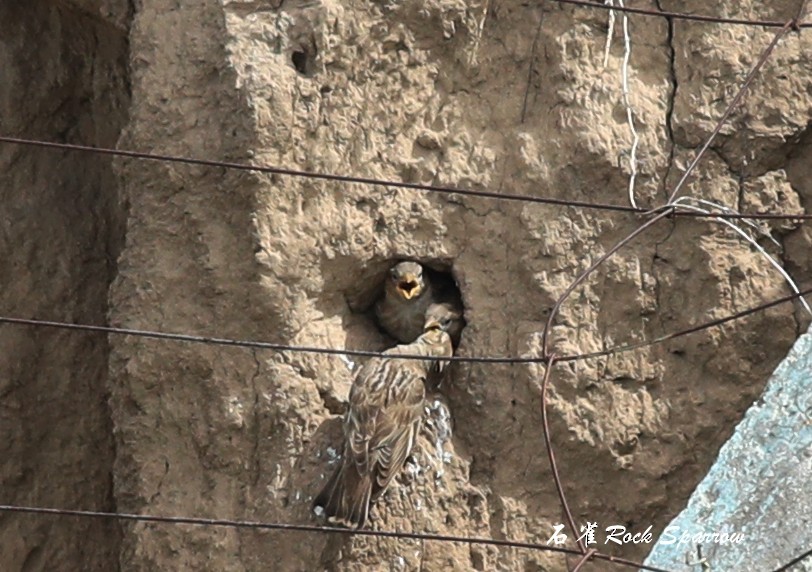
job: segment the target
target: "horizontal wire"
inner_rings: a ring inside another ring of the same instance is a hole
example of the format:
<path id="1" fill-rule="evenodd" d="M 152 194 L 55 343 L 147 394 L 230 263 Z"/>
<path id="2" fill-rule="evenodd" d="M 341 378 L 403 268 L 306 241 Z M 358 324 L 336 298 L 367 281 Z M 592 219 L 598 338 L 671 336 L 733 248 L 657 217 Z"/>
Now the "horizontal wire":
<path id="1" fill-rule="evenodd" d="M 798 292 L 722 318 L 717 319 L 692 327 L 659 337 L 649 341 L 615 347 L 605 350 L 584 354 L 557 357 L 555 361 L 577 361 L 608 356 L 643 348 L 724 324 L 790 301 L 812 294 L 812 288 Z"/>
<path id="2" fill-rule="evenodd" d="M 646 209 L 619 205 L 505 193 L 388 180 L 299 170 L 272 166 L 194 158 L 188 157 L 82 145 L 27 139 L 0 135 L 0 142 L 11 144 L 124 157 L 161 162 L 213 167 L 339 182 L 382 186 L 445 194 L 453 194 L 490 199 L 554 205 L 587 209 L 621 212 L 644 215 L 650 212 Z M 711 213 L 680 212 L 670 215 L 691 218 L 769 219 L 812 220 L 812 214 L 800 213 Z"/>
<path id="3" fill-rule="evenodd" d="M 795 215 L 786 213 L 705 213 L 678 211 L 670 214 L 670 216 L 693 218 L 711 218 L 734 219 L 758 219 L 769 220 L 773 219 L 784 220 L 790 219 L 807 220 L 812 219 L 812 214 L 799 213 Z"/>
<path id="4" fill-rule="evenodd" d="M 786 21 L 758 20 L 753 20 L 713 16 L 707 15 L 672 12 L 640 8 L 624 7 L 597 3 L 586 0 L 550 0 L 558 3 L 614 11 L 650 16 L 654 16 L 710 23 L 780 28 L 786 24 Z M 797 25 L 798 28 L 808 28 L 812 27 L 812 23 L 802 23 Z"/>
<path id="5" fill-rule="evenodd" d="M 391 355 L 380 352 L 365 350 L 355 350 L 296 345 L 187 334 L 62 322 L 56 321 L 0 316 L 0 324 L 41 327 L 122 335 L 183 342 L 272 350 L 281 352 L 308 353 L 365 357 L 383 357 L 393 359 L 433 361 L 450 361 L 472 363 L 490 363 L 513 364 L 547 363 L 550 358 L 540 357 L 517 357 L 501 356 L 473 357 L 463 356 L 437 357 L 414 354 Z M 723 324 L 793 300 L 812 293 L 810 288 L 722 318 L 717 319 L 683 330 L 662 336 L 653 340 L 585 354 L 567 355 L 554 358 L 559 362 L 584 360 L 642 348 Z"/>
<path id="6" fill-rule="evenodd" d="M 340 182 L 384 186 L 446 194 L 454 194 L 501 200 L 548 204 L 594 209 L 637 213 L 644 214 L 646 210 L 622 205 L 616 205 L 512 194 L 398 181 L 391 181 L 364 177 L 315 172 L 285 168 L 196 158 L 81 145 L 34 140 L 4 136 L 0 136 L 0 142 L 23 145 L 126 157 L 130 158 L 222 168 Z"/>
<path id="7" fill-rule="evenodd" d="M 357 350 L 291 345 L 276 343 L 164 332 L 157 331 L 82 324 L 33 319 L 28 319 L 0 316 L 0 324 L 5 323 L 9 324 L 95 332 L 119 335 L 129 335 L 138 337 L 194 343 L 272 350 L 281 352 L 308 353 L 365 357 L 381 357 L 410 360 L 437 361 L 449 361 L 479 363 L 543 363 L 547 361 L 543 358 L 477 357 L 454 356 L 448 357 L 438 357 L 414 354 L 406 354 L 390 355 L 380 352 L 365 350 Z"/>
<path id="8" fill-rule="evenodd" d="M 240 520 L 150 515 L 127 513 L 63 509 L 7 505 L 0 505 L 0 512 L 7 512 L 90 518 L 111 518 L 130 521 L 209 526 L 302 532 L 329 533 L 420 540 L 432 540 L 490 545 L 504 547 L 540 550 L 578 555 L 578 550 L 557 546 L 548 546 L 535 543 L 479 537 L 466 537 L 425 533 L 417 533 L 355 529 L 326 526 L 284 523 L 276 523 Z"/>
<path id="9" fill-rule="evenodd" d="M 328 533 L 456 542 L 549 551 L 583 556 L 578 568 L 591 558 L 656 572 L 669 571 L 600 553 L 578 551 L 561 547 L 497 539 L 380 531 L 354 530 L 320 526 L 184 517 L 173 517 L 0 505 L 0 511 L 46 515 L 103 518 L 148 522 Z M 0 142 L 120 156 L 141 159 L 234 169 L 350 183 L 385 186 L 440 193 L 565 206 L 646 214 L 647 210 L 631 207 L 465 189 L 304 171 L 284 168 L 129 151 L 0 136 Z M 138 336 L 151 338 L 288 351 L 359 356 L 382 356 L 377 352 L 308 347 L 148 331 L 47 321 L 0 317 L 0 323 L 40 326 Z M 559 3 L 645 15 L 704 22 L 786 28 L 789 24 L 795 29 L 812 27 L 809 23 L 798 23 L 801 14 L 790 22 L 748 20 L 659 11 L 599 4 L 582 0 L 552 0 Z M 732 315 L 645 342 L 587 354 L 554 358 L 558 362 L 606 356 L 641 348 L 719 325 L 812 293 L 810 289 Z M 676 212 L 672 216 L 690 216 L 698 218 L 765 219 L 808 219 L 812 216 L 804 214 L 744 213 L 698 213 Z M 548 362 L 548 358 L 470 358 L 455 356 L 446 361 L 510 363 Z M 812 553 L 808 551 L 777 570 L 784 570 Z M 417 355 L 401 355 L 401 359 L 427 359 Z M 769 57 L 769 49 L 763 58 Z"/>
<path id="10" fill-rule="evenodd" d="M 573 555 L 581 555 L 581 551 L 558 546 L 510 540 L 496 539 L 484 537 L 469 537 L 412 532 L 379 531 L 363 529 L 351 529 L 326 526 L 223 519 L 188 517 L 148 515 L 128 513 L 93 511 L 10 505 L 0 505 L 0 512 L 102 519 L 113 519 L 129 521 L 182 525 L 226 527 L 260 530 L 273 530 L 318 533 L 335 533 L 353 536 L 365 536 L 401 539 L 435 541 L 487 545 L 510 548 L 518 548 Z M 591 557 L 629 567 L 635 567 L 653 572 L 670 572 L 670 571 L 602 553 L 596 553 Z"/>

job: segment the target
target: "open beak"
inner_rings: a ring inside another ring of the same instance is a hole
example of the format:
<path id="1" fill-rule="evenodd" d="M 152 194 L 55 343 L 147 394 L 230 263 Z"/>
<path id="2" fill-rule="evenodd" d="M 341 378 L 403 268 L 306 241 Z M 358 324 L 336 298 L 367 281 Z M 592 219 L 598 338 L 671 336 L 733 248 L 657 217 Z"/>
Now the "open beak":
<path id="1" fill-rule="evenodd" d="M 435 320 L 430 320 L 425 323 L 424 327 L 424 331 L 432 330 L 434 329 L 438 329 L 436 330 L 442 329 L 442 326 L 439 321 Z"/>
<path id="2" fill-rule="evenodd" d="M 421 288 L 419 287 L 417 279 L 413 276 L 408 276 L 399 282 L 397 288 L 405 299 L 409 300 L 420 294 Z"/>

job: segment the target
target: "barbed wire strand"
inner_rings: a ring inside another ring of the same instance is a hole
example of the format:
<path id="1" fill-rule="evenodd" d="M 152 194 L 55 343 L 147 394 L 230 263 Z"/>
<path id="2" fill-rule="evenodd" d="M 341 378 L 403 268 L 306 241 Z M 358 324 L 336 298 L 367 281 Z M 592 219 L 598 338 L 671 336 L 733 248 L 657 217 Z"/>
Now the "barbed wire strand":
<path id="1" fill-rule="evenodd" d="M 812 288 L 801 291 L 730 315 L 672 333 L 658 337 L 653 340 L 631 344 L 618 346 L 605 350 L 582 354 L 557 357 L 556 361 L 560 362 L 577 361 L 603 357 L 639 349 L 654 345 L 703 330 L 722 325 L 728 322 L 736 320 L 793 300 L 800 299 L 805 296 L 812 295 Z"/>
<path id="2" fill-rule="evenodd" d="M 205 159 L 173 155 L 152 153 L 30 139 L 0 135 L 0 142 L 10 144 L 123 157 L 142 160 L 212 167 L 346 183 L 399 188 L 450 195 L 455 194 L 480 198 L 553 205 L 567 207 L 628 213 L 642 215 L 649 214 L 649 210 L 630 206 L 533 196 L 408 182 L 299 170 L 281 167 Z M 812 220 L 812 214 L 804 213 L 718 213 L 676 212 L 671 215 L 690 218 L 715 218 L 779 220 Z"/>
<path id="3" fill-rule="evenodd" d="M 472 537 L 413 532 L 382 531 L 299 524 L 176 516 L 165 516 L 128 513 L 63 509 L 2 504 L 0 508 L 1 512 L 84 518 L 106 519 L 176 525 L 209 526 L 259 530 L 274 530 L 292 532 L 325 533 L 334 533 L 352 536 L 363 536 L 415 540 L 434 541 L 486 545 L 509 548 L 516 548 L 574 555 L 581 555 L 579 551 L 565 547 L 520 541 L 482 537 Z M 666 569 L 650 566 L 644 566 L 636 562 L 602 553 L 595 553 L 594 558 L 629 567 L 636 567 L 653 572 L 672 572 Z"/>
<path id="4" fill-rule="evenodd" d="M 699 22 L 748 26 L 781 28 L 787 23 L 783 21 L 761 20 L 753 20 L 674 12 L 640 8 L 611 6 L 585 0 L 548 0 L 558 3 L 605 10 L 613 10 L 633 14 Z M 812 23 L 798 24 L 799 29 L 812 27 Z"/>
<path id="5" fill-rule="evenodd" d="M 302 353 L 378 358 L 383 357 L 392 359 L 453 361 L 469 363 L 526 364 L 542 364 L 548 361 L 543 357 L 497 356 L 455 356 L 442 358 L 412 354 L 388 355 L 382 352 L 307 346 L 300 346 L 267 342 L 138 329 L 134 329 L 34 319 L 26 319 L 0 315 L 0 324 L 48 328 L 137 337 L 180 342 L 269 350 L 281 352 Z M 793 294 L 769 301 L 736 313 L 676 332 L 666 334 L 649 341 L 620 346 L 590 353 L 566 355 L 555 358 L 557 362 L 570 362 L 609 356 L 618 353 L 639 349 L 730 322 L 778 305 L 792 301 L 812 294 L 812 287 Z"/>

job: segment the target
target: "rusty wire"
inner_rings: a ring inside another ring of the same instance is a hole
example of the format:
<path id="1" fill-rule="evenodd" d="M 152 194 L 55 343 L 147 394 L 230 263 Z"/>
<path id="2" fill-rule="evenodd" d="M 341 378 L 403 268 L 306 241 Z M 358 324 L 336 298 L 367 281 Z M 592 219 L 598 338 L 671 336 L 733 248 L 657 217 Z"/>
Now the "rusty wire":
<path id="1" fill-rule="evenodd" d="M 0 315 L 0 324 L 48 328 L 137 337 L 180 342 L 269 350 L 280 352 L 321 354 L 354 357 L 385 357 L 389 359 L 453 361 L 467 363 L 527 364 L 548 363 L 548 358 L 543 357 L 499 356 L 465 356 L 437 357 L 409 354 L 388 355 L 382 352 L 363 350 L 356 350 L 310 346 L 301 346 L 260 341 L 148 330 L 95 325 L 46 320 L 20 318 Z M 792 294 L 775 299 L 733 314 L 661 336 L 648 341 L 619 346 L 600 351 L 581 354 L 564 355 L 556 358 L 556 362 L 568 362 L 603 357 L 647 347 L 713 327 L 748 316 L 778 305 L 793 301 L 812 294 L 812 287 Z"/>
<path id="2" fill-rule="evenodd" d="M 636 349 L 720 325 L 812 293 L 812 287 L 800 292 L 774 300 L 735 314 L 657 338 L 651 341 L 630 346 L 622 346 L 602 352 L 570 356 L 539 358 L 471 358 L 453 356 L 459 361 L 484 361 L 500 363 L 546 363 L 541 392 L 542 433 L 557 492 L 570 529 L 578 545 L 578 550 L 568 548 L 507 540 L 382 531 L 352 530 L 323 526 L 182 517 L 170 517 L 48 508 L 0 505 L 0 512 L 13 512 L 103 518 L 175 524 L 226 526 L 245 528 L 310 532 L 331 532 L 372 536 L 487 544 L 498 546 L 541 550 L 581 556 L 576 570 L 593 558 L 625 566 L 656 572 L 670 572 L 663 569 L 644 565 L 634 561 L 587 549 L 579 539 L 577 527 L 564 491 L 552 444 L 547 407 L 547 390 L 553 367 L 557 363 L 605 356 L 622 351 Z M 87 325 L 11 318 L 0 316 L 0 324 L 49 327 L 77 331 L 138 336 L 166 340 L 288 351 L 305 351 L 319 353 L 370 356 L 384 355 L 373 352 L 300 347 L 230 339 Z M 426 356 L 396 356 L 405 359 L 426 359 Z"/>
<path id="3" fill-rule="evenodd" d="M 651 211 L 631 206 L 543 197 L 425 184 L 301 170 L 275 166 L 205 159 L 200 158 L 117 149 L 22 138 L 0 135 L 0 143 L 77 152 L 82 152 L 160 162 L 202 166 L 328 181 L 405 189 L 448 195 L 458 195 L 489 199 L 542 204 L 645 215 Z M 692 218 L 787 220 L 812 220 L 812 214 L 804 213 L 705 213 L 683 212 L 672 212 L 672 216 Z"/>
<path id="4" fill-rule="evenodd" d="M 422 533 L 382 531 L 355 529 L 327 526 L 253 521 L 229 519 L 216 519 L 193 517 L 165 516 L 114 512 L 62 509 L 39 507 L 27 507 L 12 505 L 0 505 L 0 512 L 9 512 L 91 518 L 111 518 L 128 521 L 207 526 L 300 532 L 332 533 L 418 540 L 434 540 L 540 550 L 572 554 L 579 554 L 575 550 L 558 546 L 549 546 L 535 543 L 480 537 L 468 537 Z"/>
<path id="5" fill-rule="evenodd" d="M 563 547 L 519 541 L 488 538 L 394 531 L 380 531 L 364 529 L 354 529 L 326 526 L 225 519 L 217 519 L 193 517 L 167 516 L 113 512 L 66 509 L 1 504 L 0 512 L 101 519 L 113 519 L 125 521 L 180 525 L 224 527 L 242 529 L 321 533 L 402 539 L 451 542 L 543 551 L 574 555 L 580 555 L 579 551 Z M 630 567 L 638 568 L 653 572 L 670 572 L 669 570 L 640 564 L 632 561 L 596 552 L 594 558 Z"/>
<path id="6" fill-rule="evenodd" d="M 541 401 L 544 439 L 561 506 L 567 516 L 569 525 L 577 539 L 577 533 L 567 498 L 561 482 L 550 437 L 546 409 L 547 405 L 546 393 L 550 380 L 550 372 L 556 360 L 556 355 L 549 350 L 549 332 L 562 305 L 575 289 L 581 284 L 604 262 L 639 235 L 675 210 L 674 200 L 701 160 L 754 80 L 760 70 L 770 57 L 775 47 L 790 29 L 799 30 L 802 26 L 799 22 L 805 9 L 807 0 L 801 0 L 796 16 L 782 25 L 755 63 L 750 69 L 744 81 L 716 124 L 713 130 L 670 194 L 666 205 L 649 211 L 650 219 L 637 227 L 600 257 L 575 279 L 557 299 L 545 325 L 542 337 L 542 356 L 549 362 L 542 382 Z M 588 550 L 579 538 L 578 547 L 583 555 L 576 568 L 580 569 L 585 563 L 599 554 Z M 721 321 L 717 320 L 718 324 L 725 323 Z M 787 569 L 791 564 L 782 568 Z"/>
<path id="7" fill-rule="evenodd" d="M 750 70 L 733 99 L 728 105 L 715 127 L 674 188 L 668 199 L 669 204 L 673 203 L 679 193 L 712 143 L 718 135 L 732 113 L 749 89 L 756 76 L 770 57 L 774 49 L 787 32 L 797 24 L 797 18 L 786 22 L 784 26 L 776 33 L 755 64 Z M 803 10 L 804 1 L 801 8 Z"/>
<path id="8" fill-rule="evenodd" d="M 561 3 L 647 15 L 715 23 L 749 25 L 780 28 L 752 68 L 710 135 L 672 191 L 665 206 L 648 211 L 631 207 L 491 192 L 304 171 L 284 168 L 111 149 L 0 136 L 0 142 L 127 157 L 140 159 L 208 166 L 342 182 L 386 186 L 431 192 L 625 212 L 647 215 L 648 219 L 616 244 L 576 278 L 556 301 L 543 331 L 542 356 L 534 358 L 470 358 L 455 356 L 450 361 L 510 363 L 546 363 L 541 392 L 542 429 L 546 448 L 561 506 L 578 546 L 578 550 L 516 541 L 428 534 L 346 529 L 323 526 L 182 517 L 173 517 L 35 507 L 0 505 L 0 512 L 9 512 L 178 524 L 345 534 L 469 543 L 540 550 L 581 556 L 574 570 L 579 571 L 589 560 L 596 559 L 655 572 L 668 571 L 588 549 L 578 536 L 578 529 L 569 507 L 556 461 L 549 428 L 546 397 L 553 367 L 557 362 L 608 356 L 618 352 L 636 349 L 716 326 L 807 294 L 812 290 L 803 291 L 743 312 L 645 342 L 582 355 L 557 357 L 549 348 L 549 331 L 564 302 L 599 266 L 640 234 L 663 219 L 675 216 L 694 216 L 698 218 L 723 218 L 808 219 L 812 217 L 803 214 L 739 213 L 691 213 L 675 211 L 674 200 L 777 45 L 790 29 L 799 30 L 812 25 L 799 22 L 808 0 L 802 0 L 795 18 L 786 22 L 744 20 L 603 5 L 579 0 L 552 0 Z M 0 317 L 0 323 L 39 326 L 137 336 L 160 339 L 290 351 L 361 356 L 380 356 L 378 352 L 308 347 L 129 329 L 7 317 Z M 782 572 L 812 554 L 810 549 L 774 572 Z M 425 359 L 425 356 L 404 356 L 400 359 Z"/>
<path id="9" fill-rule="evenodd" d="M 583 554 L 579 561 L 573 569 L 572 572 L 579 572 L 585 564 L 599 552 L 595 548 L 590 549 Z"/>
<path id="10" fill-rule="evenodd" d="M 541 411 L 543 431 L 545 446 L 553 477 L 555 486 L 569 527 L 577 543 L 581 553 L 586 554 L 587 548 L 578 535 L 578 529 L 567 502 L 558 470 L 553 447 L 552 447 L 547 410 L 547 389 L 551 373 L 556 361 L 555 355 L 549 355 L 547 365 L 542 379 L 541 392 Z"/>
<path id="11" fill-rule="evenodd" d="M 665 335 L 656 338 L 648 341 L 614 347 L 604 350 L 583 354 L 557 357 L 556 361 L 560 362 L 575 361 L 609 356 L 651 346 L 680 337 L 703 330 L 722 325 L 728 322 L 742 318 L 786 302 L 812 294 L 812 288 L 808 288 L 797 293 L 787 296 L 720 318 Z"/>
<path id="12" fill-rule="evenodd" d="M 643 214 L 645 210 L 623 205 L 615 205 L 513 194 L 398 181 L 394 181 L 364 177 L 307 171 L 273 166 L 205 159 L 173 155 L 152 153 L 29 139 L 0 135 L 0 142 L 13 144 L 71 151 L 84 152 L 162 162 L 222 168 L 236 170 L 337 182 L 399 188 L 443 194 L 453 194 L 510 201 L 517 201 L 604 210 L 637 213 Z"/>
<path id="13" fill-rule="evenodd" d="M 545 357 L 549 355 L 549 332 L 552 328 L 552 324 L 560 309 L 563 304 L 572 292 L 582 283 L 605 261 L 624 246 L 629 243 L 637 236 L 655 224 L 660 220 L 666 217 L 673 211 L 674 207 L 670 207 L 661 212 L 638 227 L 632 232 L 616 244 L 608 251 L 601 256 L 590 266 L 584 271 L 566 288 L 564 292 L 556 301 L 549 315 L 542 334 L 542 353 Z"/>

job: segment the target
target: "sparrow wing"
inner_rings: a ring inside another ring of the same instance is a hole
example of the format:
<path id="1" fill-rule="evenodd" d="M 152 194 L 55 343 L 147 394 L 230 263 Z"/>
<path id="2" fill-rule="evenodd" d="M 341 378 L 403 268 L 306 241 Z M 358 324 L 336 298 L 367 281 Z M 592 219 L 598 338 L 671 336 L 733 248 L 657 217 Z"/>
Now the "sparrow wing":
<path id="1" fill-rule="evenodd" d="M 402 467 L 412 448 L 419 428 L 425 395 L 426 366 L 423 361 L 384 359 L 370 361 L 359 373 L 350 394 L 350 404 L 345 427 L 346 450 L 344 455 L 350 455 L 360 474 L 367 474 L 373 477 L 377 491 L 385 488 Z"/>
<path id="2" fill-rule="evenodd" d="M 386 400 L 385 376 L 388 369 L 386 359 L 375 358 L 366 363 L 357 374 L 352 385 L 349 397 L 349 407 L 345 420 L 345 456 L 356 465 L 359 473 L 363 475 L 370 473 L 370 441 L 376 432 L 378 415 Z"/>
<path id="3" fill-rule="evenodd" d="M 425 368 L 422 362 L 399 360 L 395 360 L 397 372 L 389 387 L 386 406 L 379 412 L 376 431 L 370 444 L 375 458 L 375 478 L 378 491 L 384 489 L 402 468 L 413 447 L 421 421 L 425 396 Z"/>
<path id="4" fill-rule="evenodd" d="M 395 347 L 385 352 L 387 357 L 371 359 L 358 371 L 350 391 L 348 411 L 345 418 L 343 457 L 341 463 L 314 502 L 314 508 L 320 508 L 329 521 L 355 527 L 363 526 L 368 516 L 370 504 L 387 486 L 402 468 L 413 446 L 420 428 L 428 373 L 443 363 L 429 360 L 397 360 L 397 354 L 414 354 L 443 357 L 452 355 L 451 340 L 445 332 L 433 330 L 422 334 L 414 343 Z"/>

